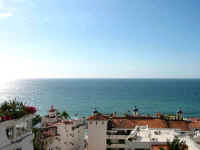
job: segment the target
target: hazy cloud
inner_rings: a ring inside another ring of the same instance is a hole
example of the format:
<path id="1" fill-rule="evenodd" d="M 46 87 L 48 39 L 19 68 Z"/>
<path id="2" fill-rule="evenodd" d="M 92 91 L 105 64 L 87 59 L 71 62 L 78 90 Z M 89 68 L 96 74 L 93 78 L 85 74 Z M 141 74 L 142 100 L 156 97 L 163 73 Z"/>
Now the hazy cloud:
<path id="1" fill-rule="evenodd" d="M 3 0 L 0 0 L 0 10 L 4 9 L 4 5 Z"/>
<path id="2" fill-rule="evenodd" d="M 0 13 L 0 19 L 3 19 L 9 17 L 13 15 L 13 14 L 8 12 L 6 13 Z"/>
<path id="3" fill-rule="evenodd" d="M 4 0 L 0 0 L 0 19 L 4 19 L 9 17 L 12 16 L 13 16 L 13 14 L 11 10 L 11 8 L 9 8 L 8 4 L 7 6 L 8 2 L 7 4 L 8 1 Z"/>
<path id="4" fill-rule="evenodd" d="M 21 9 L 23 9 L 23 7 L 28 7 L 33 8 L 37 6 L 36 4 L 36 0 L 0 0 L 0 19 L 7 18 L 14 15 L 16 12 L 17 11 Z"/>

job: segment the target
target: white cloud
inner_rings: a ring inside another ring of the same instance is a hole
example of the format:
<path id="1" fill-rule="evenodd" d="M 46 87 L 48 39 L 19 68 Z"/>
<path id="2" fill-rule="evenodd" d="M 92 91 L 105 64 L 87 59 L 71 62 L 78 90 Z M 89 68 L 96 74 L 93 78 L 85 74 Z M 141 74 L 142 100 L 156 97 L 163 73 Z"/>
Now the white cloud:
<path id="1" fill-rule="evenodd" d="M 3 19 L 8 17 L 13 16 L 13 14 L 9 12 L 5 13 L 0 13 L 0 19 Z"/>
<path id="2" fill-rule="evenodd" d="M 0 0 L 0 19 L 4 19 L 9 17 L 12 16 L 13 16 L 13 14 L 11 10 L 8 6 L 7 3 L 9 1 L 4 0 Z"/>
<path id="3" fill-rule="evenodd" d="M 0 0 L 0 10 L 4 8 L 3 0 Z"/>

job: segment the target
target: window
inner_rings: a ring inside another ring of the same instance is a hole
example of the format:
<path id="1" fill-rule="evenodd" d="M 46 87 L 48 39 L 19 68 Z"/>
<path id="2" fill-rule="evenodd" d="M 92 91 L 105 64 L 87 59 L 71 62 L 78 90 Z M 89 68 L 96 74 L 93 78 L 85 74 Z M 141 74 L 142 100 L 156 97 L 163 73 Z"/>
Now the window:
<path id="1" fill-rule="evenodd" d="M 26 122 L 28 130 L 29 129 L 33 128 L 32 127 L 32 120 L 27 120 Z"/>
<path id="2" fill-rule="evenodd" d="M 106 142 L 107 145 L 111 145 L 112 143 L 110 139 L 107 139 Z"/>
<path id="3" fill-rule="evenodd" d="M 12 127 L 10 127 L 6 129 L 6 134 L 8 139 L 12 139 L 14 136 L 14 128 Z"/>
<path id="4" fill-rule="evenodd" d="M 96 126 L 98 124 L 97 120 L 96 122 Z"/>
<path id="5" fill-rule="evenodd" d="M 112 123 L 111 119 L 110 121 L 109 119 L 107 126 L 107 130 L 111 130 L 113 126 Z"/>
<path id="6" fill-rule="evenodd" d="M 61 148 L 60 147 L 56 147 L 56 150 L 61 150 Z"/>
<path id="7" fill-rule="evenodd" d="M 12 149 L 15 150 L 22 150 L 22 148 L 14 148 L 16 149 Z"/>
<path id="8" fill-rule="evenodd" d="M 123 139 L 121 139 L 117 142 L 119 142 L 119 144 L 125 144 L 125 140 Z"/>

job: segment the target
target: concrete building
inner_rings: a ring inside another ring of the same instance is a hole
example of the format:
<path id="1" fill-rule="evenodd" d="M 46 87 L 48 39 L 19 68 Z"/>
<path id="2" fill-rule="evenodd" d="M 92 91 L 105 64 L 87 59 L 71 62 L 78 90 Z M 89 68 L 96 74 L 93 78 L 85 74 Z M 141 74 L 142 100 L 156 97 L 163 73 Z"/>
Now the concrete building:
<path id="1" fill-rule="evenodd" d="M 52 105 L 47 116 L 43 117 L 41 124 L 42 124 L 41 129 L 41 140 L 46 142 L 45 143 L 43 146 L 43 149 L 46 150 L 84 150 L 84 127 L 83 120 L 81 119 L 74 119 L 68 120 L 64 118 L 58 118 L 56 110 L 55 110 Z"/>
<path id="2" fill-rule="evenodd" d="M 185 141 L 188 147 L 188 150 L 199 150 L 200 148 L 194 141 L 192 137 L 193 135 L 193 131 L 194 122 L 192 125 L 190 120 L 183 120 L 181 111 L 177 111 L 177 116 L 172 120 L 164 118 L 159 112 L 156 116 L 143 116 L 139 115 L 139 111 L 136 107 L 133 111 L 133 115 L 120 116 L 114 115 L 104 115 L 95 110 L 92 116 L 89 116 L 87 120 L 88 122 L 88 150 L 152 150 L 159 146 L 166 146 L 167 141 L 172 141 L 176 136 L 181 140 Z"/>
<path id="3" fill-rule="evenodd" d="M 18 119 L 8 120 L 0 122 L 0 150 L 33 150 L 33 140 L 34 136 L 32 132 L 32 120 L 34 116 L 31 114 L 27 115 L 26 115 Z"/>

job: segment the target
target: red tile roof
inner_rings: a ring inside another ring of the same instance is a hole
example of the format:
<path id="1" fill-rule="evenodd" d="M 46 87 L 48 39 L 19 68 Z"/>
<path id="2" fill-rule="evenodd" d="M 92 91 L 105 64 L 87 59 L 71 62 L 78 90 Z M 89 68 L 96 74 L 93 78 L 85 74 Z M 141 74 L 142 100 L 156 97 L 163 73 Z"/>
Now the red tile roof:
<path id="1" fill-rule="evenodd" d="M 55 112 L 57 110 L 55 109 L 50 109 L 49 112 Z"/>
<path id="2" fill-rule="evenodd" d="M 190 130 L 189 126 L 189 122 L 182 120 L 175 120 L 177 121 L 173 120 L 169 120 L 171 121 L 168 121 L 169 128 L 176 128 L 180 129 L 184 131 L 189 131 Z"/>
<path id="3" fill-rule="evenodd" d="M 137 126 L 143 126 L 148 125 L 149 128 L 168 128 L 166 121 L 159 119 L 112 119 L 113 124 L 115 128 L 135 128 Z"/>
<path id="4" fill-rule="evenodd" d="M 200 128 L 200 121 L 198 122 L 191 122 L 183 120 L 166 120 L 159 118 L 144 116 L 130 116 L 122 117 L 124 116 L 119 116 L 117 117 L 115 116 L 111 118 L 113 125 L 114 128 L 134 128 L 137 126 L 143 126 L 148 125 L 149 128 L 174 128 L 179 129 L 184 131 L 188 131 L 192 128 Z M 110 117 L 100 114 L 97 115 L 89 116 L 87 120 L 109 120 L 110 118 Z"/>
<path id="5" fill-rule="evenodd" d="M 108 120 L 109 118 L 109 117 L 104 115 L 98 114 L 96 115 L 90 116 L 86 119 L 89 120 Z"/>
<path id="6" fill-rule="evenodd" d="M 189 128 L 200 128 L 200 121 L 195 121 L 197 122 L 192 122 L 189 124 Z"/>
<path id="7" fill-rule="evenodd" d="M 55 110 L 53 105 L 52 104 L 49 110 L 49 112 L 55 112 L 56 110 L 56 108 Z"/>
<path id="8" fill-rule="evenodd" d="M 66 124 L 73 124 L 73 121 L 69 120 L 63 120 L 62 122 Z"/>
<path id="9" fill-rule="evenodd" d="M 160 150 L 160 148 L 163 148 L 164 150 L 168 150 L 168 146 L 166 145 L 152 145 L 152 150 Z"/>
<path id="10" fill-rule="evenodd" d="M 169 147 L 168 146 L 164 144 L 165 145 L 152 145 L 152 150 L 160 150 L 160 148 L 163 148 L 165 150 L 169 150 Z M 179 146 L 180 150 L 182 148 L 183 150 L 183 145 L 180 144 Z M 188 149 L 187 145 L 184 149 L 184 150 L 188 150 Z"/>

